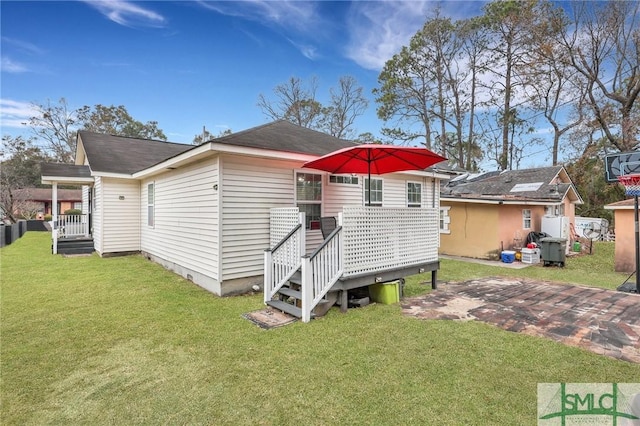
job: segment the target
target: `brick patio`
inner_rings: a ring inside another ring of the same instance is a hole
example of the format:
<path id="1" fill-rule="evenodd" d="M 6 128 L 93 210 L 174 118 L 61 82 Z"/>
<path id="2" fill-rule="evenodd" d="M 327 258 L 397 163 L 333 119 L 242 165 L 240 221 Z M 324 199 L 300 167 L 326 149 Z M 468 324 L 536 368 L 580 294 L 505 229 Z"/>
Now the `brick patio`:
<path id="1" fill-rule="evenodd" d="M 514 279 L 490 277 L 459 283 L 449 283 L 439 284 L 438 289 L 424 296 L 404 299 L 402 303 L 403 313 L 423 319 L 479 320 L 510 331 L 549 338 L 568 345 L 580 347 L 596 353 L 631 362 L 640 363 L 640 295 L 609 290 L 524 279 Z"/>

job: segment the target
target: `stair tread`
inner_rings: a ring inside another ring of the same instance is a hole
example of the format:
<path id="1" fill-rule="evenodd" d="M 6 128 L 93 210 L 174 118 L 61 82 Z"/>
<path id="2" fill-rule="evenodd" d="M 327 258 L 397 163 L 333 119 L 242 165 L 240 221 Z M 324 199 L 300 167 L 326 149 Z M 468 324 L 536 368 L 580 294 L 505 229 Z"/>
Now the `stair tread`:
<path id="1" fill-rule="evenodd" d="M 295 306 L 282 301 L 276 300 L 271 300 L 266 302 L 266 304 L 274 308 L 282 311 L 298 318 L 302 318 L 302 310 Z M 312 312 L 311 317 L 312 318 L 316 317 Z"/>
<path id="2" fill-rule="evenodd" d="M 281 294 L 298 299 L 301 299 L 302 297 L 301 291 L 295 290 L 288 287 L 282 287 L 277 291 Z"/>

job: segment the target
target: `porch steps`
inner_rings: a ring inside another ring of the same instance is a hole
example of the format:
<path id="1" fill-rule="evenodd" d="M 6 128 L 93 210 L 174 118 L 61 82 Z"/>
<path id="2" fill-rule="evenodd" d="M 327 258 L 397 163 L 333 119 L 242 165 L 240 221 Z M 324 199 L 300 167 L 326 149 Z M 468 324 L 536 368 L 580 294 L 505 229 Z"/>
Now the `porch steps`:
<path id="1" fill-rule="evenodd" d="M 302 310 L 296 306 L 280 300 L 271 300 L 267 301 L 267 305 L 298 318 L 302 318 Z M 315 316 L 312 312 L 311 316 L 312 318 Z"/>
<path id="2" fill-rule="evenodd" d="M 59 254 L 89 254 L 95 252 L 93 238 L 76 238 L 72 239 L 62 239 L 58 240 L 57 250 Z"/>
<path id="3" fill-rule="evenodd" d="M 298 302 L 302 300 L 302 295 L 301 291 L 288 286 L 284 286 L 278 290 L 279 300 L 275 300 L 267 301 L 267 305 L 298 318 L 302 317 L 302 310 L 297 306 Z M 335 305 L 338 299 L 338 292 L 330 292 L 326 294 L 324 299 L 315 306 L 311 314 L 311 318 L 323 316 L 329 311 L 331 307 Z M 289 282 L 289 285 L 300 286 L 296 282 L 296 274 Z M 301 276 L 297 272 L 297 279 Z M 291 303 L 287 301 L 288 299 Z"/>

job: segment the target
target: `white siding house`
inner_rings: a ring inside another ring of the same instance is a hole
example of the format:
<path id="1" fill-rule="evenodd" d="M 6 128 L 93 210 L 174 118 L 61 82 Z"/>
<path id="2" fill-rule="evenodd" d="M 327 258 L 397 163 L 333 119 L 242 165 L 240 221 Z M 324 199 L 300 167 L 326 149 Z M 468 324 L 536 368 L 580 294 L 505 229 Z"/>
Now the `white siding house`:
<path id="1" fill-rule="evenodd" d="M 279 121 L 213 140 L 198 146 L 177 144 L 79 132 L 76 157 L 77 171 L 56 171 L 43 166 L 43 182 L 58 182 L 74 174 L 91 176 L 90 191 L 86 190 L 85 202 L 91 201 L 91 233 L 95 250 L 101 256 L 129 253 L 139 253 L 218 295 L 239 293 L 263 283 L 265 250 L 270 249 L 270 213 L 275 208 L 295 207 L 308 212 L 304 225 L 306 254 L 314 251 L 323 241 L 318 218 L 326 216 L 338 217 L 346 206 L 362 206 L 366 204 L 365 185 L 366 176 L 346 175 L 333 176 L 320 171 L 301 168 L 303 164 L 320 156 L 355 144 L 283 121 Z M 376 176 L 371 179 L 381 180 L 382 207 L 437 209 L 439 180 L 442 176 L 430 171 L 419 171 Z M 318 193 L 315 199 L 298 199 L 297 187 L 302 178 L 314 180 Z"/>

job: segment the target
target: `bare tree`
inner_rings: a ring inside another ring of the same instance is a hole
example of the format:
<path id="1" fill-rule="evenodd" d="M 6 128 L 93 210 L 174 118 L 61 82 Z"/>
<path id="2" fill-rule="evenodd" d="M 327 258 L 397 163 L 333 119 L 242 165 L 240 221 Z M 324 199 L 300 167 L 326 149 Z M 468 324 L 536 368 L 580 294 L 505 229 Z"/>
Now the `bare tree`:
<path id="1" fill-rule="evenodd" d="M 0 209 L 11 222 L 16 222 L 15 214 L 26 208 L 30 207 L 28 203 L 30 196 L 28 189 L 40 185 L 40 163 L 48 159 L 41 149 L 33 145 L 33 138 L 26 139 L 22 137 L 2 136 L 2 155 L 3 160 L 0 170 Z"/>
<path id="2" fill-rule="evenodd" d="M 300 78 L 292 77 L 284 84 L 280 84 L 273 89 L 276 99 L 275 101 L 268 100 L 263 94 L 259 95 L 257 104 L 265 115 L 273 120 L 286 120 L 303 127 L 312 128 L 317 128 L 322 115 L 322 105 L 316 100 L 317 80 L 314 76 L 310 81 L 306 88 Z"/>
<path id="3" fill-rule="evenodd" d="M 586 79 L 586 101 L 593 113 L 595 120 L 609 143 L 620 151 L 637 150 L 640 118 L 640 113 L 637 101 L 640 91 L 640 37 L 639 20 L 640 2 L 609 1 L 605 2 L 574 2 L 572 25 L 566 27 L 560 40 L 567 52 L 567 62 Z"/>
<path id="4" fill-rule="evenodd" d="M 43 142 L 43 148 L 52 154 L 54 161 L 65 163 L 73 162 L 74 158 L 76 141 L 75 138 L 78 121 L 77 112 L 69 110 L 66 99 L 61 97 L 57 105 L 52 105 L 49 99 L 43 104 L 39 104 L 35 103 L 32 105 L 38 113 L 29 119 L 29 125 L 33 134 L 39 140 Z"/>
<path id="5" fill-rule="evenodd" d="M 564 47 L 557 41 L 566 26 L 566 16 L 561 9 L 552 9 L 551 3 L 543 3 L 541 8 L 549 18 L 546 26 L 541 25 L 533 29 L 533 39 L 534 47 L 531 52 L 530 68 L 525 73 L 529 102 L 534 109 L 541 112 L 553 130 L 552 155 L 552 164 L 559 164 L 559 156 L 560 140 L 565 134 L 583 123 L 585 118 L 584 109 L 584 102 L 586 94 L 586 82 L 583 76 L 566 63 Z M 572 113 L 562 113 L 567 109 L 567 105 L 571 105 Z"/>
<path id="6" fill-rule="evenodd" d="M 355 131 L 353 127 L 355 120 L 365 112 L 368 106 L 368 101 L 364 96 L 362 87 L 358 86 L 357 80 L 351 76 L 344 76 L 340 78 L 338 89 L 330 88 L 330 94 L 331 100 L 329 106 L 323 109 L 322 113 L 323 117 L 321 123 L 321 127 L 330 135 L 340 138 L 349 139 L 353 138 Z"/>

